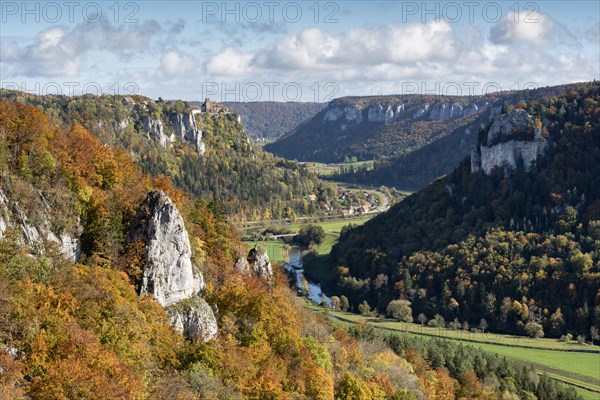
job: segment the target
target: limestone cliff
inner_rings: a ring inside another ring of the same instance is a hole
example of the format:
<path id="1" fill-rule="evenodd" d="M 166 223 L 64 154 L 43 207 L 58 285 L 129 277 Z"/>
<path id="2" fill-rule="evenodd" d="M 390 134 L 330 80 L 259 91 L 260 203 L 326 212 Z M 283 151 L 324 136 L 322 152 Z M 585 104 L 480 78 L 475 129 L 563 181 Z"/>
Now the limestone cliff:
<path id="1" fill-rule="evenodd" d="M 519 160 L 523 162 L 524 170 L 529 171 L 536 160 L 547 149 L 547 141 L 542 135 L 541 123 L 536 124 L 529 114 L 524 110 L 519 109 L 497 116 L 485 136 L 472 151 L 471 158 L 471 172 L 476 173 L 481 171 L 489 176 L 494 168 L 505 168 L 512 171 L 517 167 Z"/>
<path id="2" fill-rule="evenodd" d="M 188 142 L 194 145 L 197 151 L 201 156 L 205 151 L 205 145 L 202 141 L 202 131 L 198 129 L 194 117 L 192 113 L 177 113 L 171 115 L 170 120 L 173 126 L 176 136 L 182 141 Z"/>
<path id="3" fill-rule="evenodd" d="M 167 309 L 171 316 L 173 325 L 192 339 L 210 340 L 216 333 L 216 320 L 211 310 L 202 299 L 196 299 L 204 287 L 204 280 L 201 272 L 194 268 L 191 259 L 191 248 L 188 234 L 182 217 L 173 201 L 161 191 L 152 191 L 147 196 L 134 220 L 128 241 L 140 240 L 145 244 L 146 258 L 139 295 L 153 295 L 154 300 Z"/>
<path id="4" fill-rule="evenodd" d="M 77 261 L 81 254 L 80 238 L 81 226 L 78 224 L 72 233 L 53 231 L 51 223 L 51 211 L 49 207 L 46 203 L 41 193 L 39 193 L 41 208 L 35 212 L 35 221 L 32 220 L 33 214 L 20 205 L 18 201 L 11 201 L 4 191 L 0 188 L 0 238 L 4 237 L 6 231 L 10 228 L 15 228 L 17 232 L 19 240 L 30 248 L 33 255 L 38 254 L 43 254 L 47 249 L 47 245 L 56 244 L 64 256 L 73 261 Z"/>
<path id="5" fill-rule="evenodd" d="M 140 291 L 142 295 L 153 294 L 155 300 L 165 307 L 198 294 L 204 288 L 204 282 L 201 274 L 193 270 L 191 259 L 191 248 L 188 235 L 182 218 L 174 203 L 163 192 L 155 191 L 149 193 L 145 201 L 142 205 L 134 223 L 135 230 L 130 234 L 130 239 L 139 238 L 146 244 L 146 265 L 144 266 L 142 283 Z"/>
<path id="6" fill-rule="evenodd" d="M 434 96 L 408 95 L 398 96 L 349 97 L 334 100 L 323 110 L 310 120 L 306 121 L 278 140 L 265 146 L 266 150 L 289 159 L 314 162 L 341 162 L 356 157 L 358 161 L 400 156 L 446 136 L 457 129 L 470 127 L 474 120 L 487 112 L 495 100 L 491 96 L 488 100 L 459 96 Z"/>
<path id="7" fill-rule="evenodd" d="M 148 138 L 157 141 L 162 147 L 166 147 L 168 143 L 173 143 L 175 139 L 173 135 L 166 135 L 162 121 L 159 119 L 155 119 L 147 115 L 145 115 L 141 117 L 141 120 L 145 134 L 146 133 Z"/>

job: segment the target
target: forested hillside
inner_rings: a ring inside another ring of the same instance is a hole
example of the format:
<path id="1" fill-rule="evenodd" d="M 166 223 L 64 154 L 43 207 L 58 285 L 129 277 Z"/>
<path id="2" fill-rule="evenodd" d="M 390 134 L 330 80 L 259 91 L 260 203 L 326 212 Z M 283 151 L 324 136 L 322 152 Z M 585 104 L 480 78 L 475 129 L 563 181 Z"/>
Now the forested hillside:
<path id="1" fill-rule="evenodd" d="M 444 137 L 456 130 L 463 132 L 468 129 L 477 132 L 480 124 L 479 117 L 498 112 L 498 106 L 502 104 L 500 93 L 479 98 L 424 95 L 353 97 L 340 98 L 330 102 L 327 108 L 274 143 L 268 144 L 265 148 L 269 151 L 287 158 L 301 161 L 340 162 L 355 157 L 360 161 L 403 155 Z"/>
<path id="2" fill-rule="evenodd" d="M 4 399 L 38 398 L 43 399 L 287 399 L 450 399 L 463 397 L 485 399 L 532 394 L 549 399 L 577 399 L 574 394 L 524 368 L 507 367 L 506 362 L 493 357 L 486 358 L 489 368 L 480 369 L 472 357 L 485 357 L 472 348 L 462 365 L 440 364 L 422 344 L 378 339 L 357 331 L 352 335 L 299 307 L 287 285 L 287 278 L 277 270 L 269 281 L 234 268 L 234 262 L 245 250 L 231 226 L 204 201 L 173 187 L 166 177 L 153 178 L 142 172 L 127 152 L 105 145 L 78 123 L 67 128 L 53 123 L 40 109 L 22 103 L 1 101 L 0 108 L 0 396 Z M 218 324 L 218 336 L 207 342 L 188 340 L 170 326 L 168 313 L 150 296 L 139 296 L 141 274 L 149 254 L 127 235 L 150 189 L 165 192 L 180 211 L 186 228 L 180 226 L 177 233 L 189 232 L 192 264 L 204 275 L 203 296 L 215 311 Z M 82 243 L 80 252 L 70 261 L 50 233 L 70 235 Z"/>
<path id="3" fill-rule="evenodd" d="M 185 152 L 173 159 L 159 156 L 141 154 L 140 162 L 144 169 L 154 174 L 164 174 L 170 177 L 176 185 L 208 201 L 217 200 L 223 211 L 235 219 L 250 220 L 289 218 L 293 219 L 298 215 L 316 215 L 323 212 L 319 202 L 330 203 L 335 197 L 337 189 L 335 185 L 318 179 L 316 175 L 310 172 L 296 163 L 271 155 L 249 141 L 244 134 L 242 126 L 234 114 L 204 116 L 199 126 L 202 130 L 207 151 L 201 156 Z M 308 201 L 308 195 L 316 194 L 318 201 Z"/>
<path id="4" fill-rule="evenodd" d="M 273 102 L 259 101 L 257 102 L 224 102 L 223 104 L 242 117 L 242 123 L 249 138 L 254 141 L 263 142 L 272 142 L 295 128 L 302 123 L 312 118 L 319 112 L 326 107 L 326 103 L 305 102 Z"/>
<path id="5" fill-rule="evenodd" d="M 497 125 L 480 133 L 476 153 L 459 164 L 457 169 L 360 227 L 345 230 L 331 253 L 335 261 L 334 271 L 339 291 L 349 297 L 356 307 L 364 300 L 384 313 L 391 300 L 404 300 L 411 318 L 430 320 L 440 315 L 445 320 L 479 326 L 482 320 L 493 330 L 558 337 L 567 333 L 589 337 L 600 324 L 600 109 L 599 83 L 593 82 L 570 90 L 564 95 L 547 97 L 505 107 Z M 520 117 L 523 125 L 506 123 Z"/>
<path id="6" fill-rule="evenodd" d="M 264 152 L 261 147 L 249 142 L 235 113 L 200 113 L 191 109 L 188 103 L 181 101 L 157 101 L 141 96 L 99 96 L 87 95 L 78 97 L 58 96 L 35 96 L 20 92 L 2 91 L 0 97 L 37 106 L 43 109 L 55 123 L 68 127 L 75 123 L 80 124 L 105 143 L 128 151 L 145 172 L 149 172 L 154 176 L 164 175 L 171 179 L 176 186 L 210 202 L 231 217 L 240 220 L 252 220 L 276 218 L 293 218 L 297 215 L 314 215 L 323 212 L 319 202 L 329 204 L 335 197 L 336 187 L 332 184 L 321 181 L 313 174 L 296 164 Z M 310 194 L 316 194 L 318 201 L 311 202 L 306 199 Z"/>
<path id="7" fill-rule="evenodd" d="M 78 264 L 74 264 L 50 247 L 23 241 L 22 220 L 2 227 L 0 246 L 0 345 L 0 397 L 6 398 L 205 399 L 254 399 L 295 397 L 309 399 L 331 399 L 348 384 L 359 385 L 365 391 L 381 390 L 373 383 L 386 378 L 392 365 L 404 373 L 403 381 L 389 382 L 380 398 L 405 393 L 411 398 L 421 395 L 420 381 L 405 361 L 392 353 L 364 354 L 355 340 L 306 314 L 296 305 L 283 274 L 277 273 L 271 285 L 258 278 L 244 275 L 233 266 L 241 246 L 231 227 L 203 203 L 172 187 L 166 179 L 153 180 L 141 172 L 126 153 L 105 146 L 78 124 L 67 130 L 55 128 L 39 109 L 17 103 L 0 102 L 0 115 L 2 186 L 7 209 L 1 209 L 8 222 L 11 207 L 20 207 L 23 214 L 35 216 L 42 198 L 66 222 L 52 229 L 60 231 L 81 220 L 82 255 Z M 144 256 L 136 246 L 128 245 L 125 238 L 136 210 L 148 191 L 154 188 L 165 190 L 184 213 L 185 223 L 192 239 L 193 258 L 206 280 L 205 298 L 218 311 L 219 337 L 205 344 L 188 341 L 170 327 L 165 311 L 152 299 L 138 296 L 133 283 L 143 264 Z M 368 364 L 381 358 L 377 371 L 367 369 Z M 32 224 L 43 225 L 43 221 L 27 221 Z"/>

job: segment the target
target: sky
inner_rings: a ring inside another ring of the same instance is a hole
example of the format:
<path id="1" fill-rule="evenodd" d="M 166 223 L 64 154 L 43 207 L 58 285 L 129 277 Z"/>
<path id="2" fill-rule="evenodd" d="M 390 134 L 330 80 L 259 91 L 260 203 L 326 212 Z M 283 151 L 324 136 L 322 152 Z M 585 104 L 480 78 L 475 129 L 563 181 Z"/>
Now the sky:
<path id="1" fill-rule="evenodd" d="M 198 100 L 208 97 L 218 101 L 328 101 L 341 96 L 424 93 L 458 95 L 475 95 L 501 90 L 529 88 L 600 79 L 600 2 L 594 1 L 311 1 L 53 1 L 31 2 L 0 0 L 0 87 L 40 94 L 141 94 L 152 98 Z"/>

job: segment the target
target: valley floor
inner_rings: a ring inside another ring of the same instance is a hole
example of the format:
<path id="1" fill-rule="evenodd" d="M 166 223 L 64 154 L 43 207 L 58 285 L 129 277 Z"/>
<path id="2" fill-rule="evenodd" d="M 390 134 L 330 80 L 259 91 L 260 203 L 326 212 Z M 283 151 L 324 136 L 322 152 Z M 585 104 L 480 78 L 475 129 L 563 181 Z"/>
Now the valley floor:
<path id="1" fill-rule="evenodd" d="M 474 332 L 431 327 L 413 323 L 404 323 L 386 318 L 379 318 L 327 309 L 305 300 L 304 305 L 313 311 L 330 315 L 340 324 L 349 325 L 363 322 L 382 330 L 400 332 L 463 342 L 480 348 L 487 352 L 495 353 L 534 366 L 538 372 L 546 374 L 564 383 L 575 387 L 584 400 L 598 400 L 600 396 L 600 347 L 595 345 L 581 344 L 574 341 L 567 343 L 548 338 L 540 339 L 504 334 Z M 322 226 L 326 234 L 324 241 L 315 249 L 321 257 L 326 257 L 339 236 L 342 227 L 350 223 L 361 224 L 367 221 L 371 216 L 358 218 L 317 222 L 313 224 Z M 281 240 L 268 240 L 259 242 L 247 242 L 250 247 L 260 242 L 266 248 L 272 261 L 278 263 L 283 262 L 287 259 L 286 246 Z M 318 269 L 312 272 L 317 281 L 327 284 L 325 276 L 319 276 L 322 271 Z M 291 232 L 297 232 L 303 224 L 301 222 L 288 225 Z"/>
<path id="2" fill-rule="evenodd" d="M 564 383 L 574 386 L 582 397 L 587 400 L 597 400 L 600 396 L 600 346 L 572 342 L 566 343 L 550 338 L 538 339 L 520 336 L 489 333 L 479 333 L 430 327 L 412 323 L 399 322 L 389 319 L 385 319 L 326 309 L 311 302 L 306 301 L 304 305 L 313 311 L 330 315 L 339 323 L 347 325 L 361 323 L 366 323 L 378 329 L 428 336 L 447 340 L 460 341 L 480 348 L 488 352 L 495 353 L 522 362 L 533 365 L 539 373 L 544 373 Z"/>

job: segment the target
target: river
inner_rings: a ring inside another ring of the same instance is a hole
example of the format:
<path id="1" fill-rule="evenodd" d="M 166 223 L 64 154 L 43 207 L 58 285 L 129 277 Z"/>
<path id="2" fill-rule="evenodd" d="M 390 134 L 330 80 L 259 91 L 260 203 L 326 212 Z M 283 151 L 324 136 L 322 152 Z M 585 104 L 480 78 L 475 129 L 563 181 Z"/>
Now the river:
<path id="1" fill-rule="evenodd" d="M 302 253 L 303 249 L 294 245 L 290 250 L 289 257 L 289 261 L 282 266 L 287 271 L 294 271 L 296 278 L 296 284 L 299 289 L 302 289 L 302 279 L 305 278 L 308 283 L 308 298 L 313 301 L 319 304 L 323 301 L 323 296 L 328 305 L 331 307 L 331 301 L 330 297 L 326 296 L 322 293 L 321 286 L 317 283 L 310 281 L 304 277 L 302 266 Z"/>

